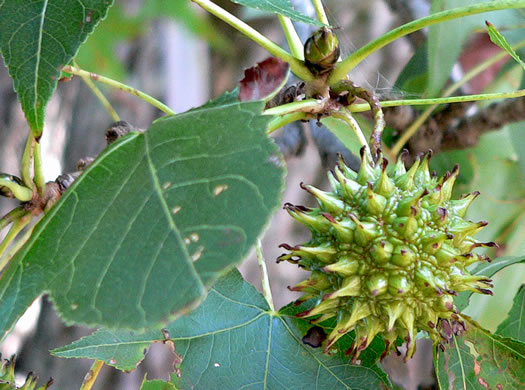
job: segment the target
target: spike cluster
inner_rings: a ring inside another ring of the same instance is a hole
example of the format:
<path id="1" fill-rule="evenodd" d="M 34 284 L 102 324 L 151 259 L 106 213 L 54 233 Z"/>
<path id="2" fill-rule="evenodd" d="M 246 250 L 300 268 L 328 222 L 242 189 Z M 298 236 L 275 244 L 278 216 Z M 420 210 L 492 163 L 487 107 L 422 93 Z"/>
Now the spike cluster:
<path id="1" fill-rule="evenodd" d="M 290 289 L 304 294 L 297 303 L 315 298 L 314 307 L 297 315 L 300 317 L 318 317 L 311 321 L 317 324 L 331 318 L 336 318 L 336 326 L 326 339 L 324 350 L 328 353 L 337 341 L 348 332 L 355 331 L 355 341 L 348 352 L 355 360 L 379 333 L 387 344 L 384 356 L 395 346 L 398 336 L 407 343 L 406 359 L 411 358 L 415 351 L 415 337 L 419 330 L 426 331 L 436 344 L 447 339 L 449 322 L 461 322 L 461 316 L 454 304 L 453 296 L 462 291 L 490 294 L 491 280 L 485 277 L 471 275 L 467 268 L 471 264 L 489 259 L 472 251 L 477 247 L 496 245 L 492 242 L 482 243 L 472 237 L 488 223 L 484 222 L 473 223 L 464 219 L 466 211 L 479 192 L 474 192 L 456 200 L 451 200 L 453 186 L 459 172 L 458 166 L 441 178 L 429 173 L 430 153 L 419 158 L 407 172 L 402 157 L 391 171 L 387 171 L 388 162 L 384 159 L 375 165 L 362 150 L 360 172 L 351 171 L 341 159 L 329 177 L 333 191 L 325 192 L 308 185 L 301 186 L 318 200 L 319 207 L 314 209 L 288 204 L 284 206 L 291 216 L 308 227 L 312 233 L 312 240 L 302 245 L 293 246 L 281 244 L 289 252 L 281 255 L 277 261 L 289 261 L 313 272 L 309 278 Z"/>
<path id="2" fill-rule="evenodd" d="M 0 370 L 0 390 L 18 389 L 19 390 L 46 390 L 52 385 L 53 381 L 51 378 L 46 384 L 36 388 L 38 377 L 34 376 L 31 372 L 27 375 L 25 383 L 22 387 L 17 387 L 15 383 L 15 356 L 13 355 L 9 360 L 5 359 L 4 363 L 1 363 Z M 1 360 L 1 354 L 0 356 L 0 362 Z"/>

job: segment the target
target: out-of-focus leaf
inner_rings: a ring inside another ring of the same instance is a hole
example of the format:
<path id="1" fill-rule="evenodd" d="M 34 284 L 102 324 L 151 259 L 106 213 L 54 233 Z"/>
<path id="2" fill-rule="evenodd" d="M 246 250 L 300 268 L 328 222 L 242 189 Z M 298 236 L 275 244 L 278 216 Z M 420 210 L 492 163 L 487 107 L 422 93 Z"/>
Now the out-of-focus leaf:
<path id="1" fill-rule="evenodd" d="M 266 127 L 272 117 L 261 115 L 264 102 L 237 103 L 224 106 L 205 107 L 182 114 L 157 120 L 145 133 L 133 133 L 112 144 L 90 165 L 39 223 L 26 245 L 19 251 L 0 278 L 0 333 L 3 338 L 34 299 L 46 290 L 52 297 L 62 318 L 69 322 L 118 328 L 141 329 L 153 326 L 190 310 L 204 300 L 208 289 L 223 273 L 242 261 L 280 203 L 284 172 L 278 148 L 266 134 Z"/>
<path id="2" fill-rule="evenodd" d="M 525 69 L 525 64 L 520 58 L 516 52 L 506 40 L 499 32 L 492 23 L 486 21 L 487 30 L 489 34 L 491 41 L 499 47 L 504 50 L 517 62 Z"/>
<path id="3" fill-rule="evenodd" d="M 289 64 L 276 57 L 270 57 L 245 70 L 244 77 L 240 82 L 240 90 L 239 97 L 240 101 L 264 100 L 267 101 L 274 97 L 285 85 L 289 74 Z"/>
<path id="4" fill-rule="evenodd" d="M 137 16 L 144 23 L 160 18 L 171 18 L 182 24 L 196 35 L 207 41 L 215 49 L 225 53 L 230 52 L 233 47 L 232 41 L 213 25 L 208 19 L 208 15 L 197 12 L 198 8 L 193 6 L 191 1 L 156 0 L 148 0 L 143 6 Z"/>
<path id="5" fill-rule="evenodd" d="M 141 21 L 138 17 L 127 14 L 123 9 L 122 5 L 117 2 L 108 12 L 107 16 L 103 23 L 95 30 L 90 38 L 80 49 L 75 59 L 81 68 L 111 77 L 117 79 L 124 79 L 126 72 L 125 68 L 118 56 L 115 55 L 117 45 L 121 42 L 132 39 L 145 32 L 148 23 Z"/>
<path id="6" fill-rule="evenodd" d="M 516 257 L 512 256 L 507 256 L 501 257 L 495 259 L 489 263 L 488 262 L 480 264 L 470 273 L 473 275 L 481 275 L 486 276 L 490 278 L 498 272 L 503 269 L 514 264 L 525 263 L 525 256 Z M 454 300 L 456 307 L 460 310 L 462 310 L 468 306 L 469 300 L 473 293 L 474 292 L 469 291 L 465 291 L 460 293 Z"/>
<path id="7" fill-rule="evenodd" d="M 506 25 L 519 24 L 522 18 L 516 10 L 504 10 L 495 12 L 473 15 L 437 24 L 429 27 L 428 42 L 428 88 L 425 93 L 429 97 L 433 97 L 437 96 L 450 75 L 464 44 L 475 29 L 482 28 L 486 19 L 489 19 L 499 25 Z M 458 7 L 466 6 L 478 3 L 486 2 L 486 0 L 432 0 L 431 13 L 434 13 Z"/>
<path id="8" fill-rule="evenodd" d="M 342 120 L 336 118 L 330 117 L 326 117 L 321 120 L 321 123 L 327 127 L 341 142 L 348 150 L 355 153 L 358 152 L 361 147 L 361 145 L 357 137 L 349 126 Z"/>
<path id="9" fill-rule="evenodd" d="M 507 317 L 498 327 L 496 334 L 497 334 L 503 337 L 512 338 L 525 343 L 525 283 L 520 288 L 514 299 L 513 305 Z"/>
<path id="10" fill-rule="evenodd" d="M 434 361 L 439 385 L 441 389 L 453 389 L 484 390 L 490 389 L 503 390 L 522 390 L 525 386 L 525 344 L 520 342 L 493 334 L 477 326 L 467 323 L 467 332 L 460 337 L 454 336 L 451 343 L 445 346 L 445 353 L 438 349 Z"/>
<path id="11" fill-rule="evenodd" d="M 419 47 L 405 66 L 396 80 L 394 88 L 409 94 L 414 94 L 423 95 L 428 83 L 428 59 L 427 40 L 425 43 Z M 417 109 L 417 106 L 413 107 Z"/>
<path id="12" fill-rule="evenodd" d="M 509 130 L 510 136 L 515 146 L 516 153 L 518 157 L 518 163 L 521 169 L 522 174 L 525 176 L 525 134 L 523 130 L 525 127 L 525 121 L 520 121 L 522 122 L 517 122 L 512 124 L 508 126 Z M 525 76 L 524 79 L 524 87 L 525 89 Z"/>
<path id="13" fill-rule="evenodd" d="M 288 17 L 296 21 L 302 22 L 318 26 L 324 25 L 318 21 L 296 11 L 293 7 L 289 0 L 231 0 L 232 2 L 248 7 L 268 12 L 275 13 Z"/>
<path id="14" fill-rule="evenodd" d="M 146 381 L 146 377 L 141 385 L 140 390 L 177 390 L 177 388 L 172 384 L 171 383 L 160 380 L 152 380 Z"/>
<path id="15" fill-rule="evenodd" d="M 0 48 L 17 94 L 30 127 L 35 136 L 39 137 L 43 129 L 45 108 L 55 89 L 63 66 L 69 63 L 87 37 L 105 16 L 113 0 L 87 0 L 83 2 L 73 2 L 65 0 L 28 1 L 24 0 L 8 0 L 0 2 Z"/>
<path id="16" fill-rule="evenodd" d="M 263 296 L 252 286 L 243 281 L 239 273 L 234 270 L 217 282 L 210 292 L 207 299 L 195 312 L 168 325 L 163 334 L 168 334 L 182 360 L 171 380 L 178 388 L 213 389 L 261 388 L 270 389 L 300 389 L 313 384 L 320 389 L 375 389 L 388 388 L 390 384 L 384 373 L 374 364 L 369 365 L 364 360 L 359 367 L 350 365 L 342 352 L 332 356 L 326 356 L 318 349 L 314 349 L 301 342 L 306 321 L 297 319 L 289 305 L 278 313 L 271 311 Z M 101 330 L 70 345 L 52 352 L 60 357 L 95 357 L 121 369 L 133 369 L 143 356 L 143 350 L 152 342 L 165 340 L 160 330 L 154 331 L 141 335 L 133 335 L 128 332 L 110 332 Z"/>

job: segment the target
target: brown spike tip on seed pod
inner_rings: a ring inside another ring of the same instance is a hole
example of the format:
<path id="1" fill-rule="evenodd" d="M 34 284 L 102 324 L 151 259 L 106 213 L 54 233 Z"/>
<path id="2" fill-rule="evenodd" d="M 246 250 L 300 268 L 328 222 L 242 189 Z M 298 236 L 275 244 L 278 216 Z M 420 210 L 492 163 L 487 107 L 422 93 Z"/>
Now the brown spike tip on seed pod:
<path id="1" fill-rule="evenodd" d="M 356 332 L 355 344 L 347 351 L 355 362 L 361 352 L 368 347 L 376 335 L 382 336 L 387 346 L 382 358 L 395 348 L 398 337 L 407 343 L 406 359 L 410 359 L 415 352 L 417 331 L 425 331 L 437 346 L 462 330 L 462 316 L 454 304 L 453 297 L 464 290 L 491 295 L 491 281 L 487 277 L 470 275 L 467 267 L 473 263 L 486 261 L 487 257 L 471 252 L 478 247 L 495 246 L 492 242 L 479 242 L 472 237 L 486 226 L 485 222 L 473 223 L 463 218 L 469 206 L 480 193 L 474 192 L 458 200 L 451 200 L 453 183 L 460 172 L 458 166 L 441 178 L 429 173 L 428 161 L 432 153 L 423 154 L 407 171 L 401 158 L 389 170 L 384 159 L 377 165 L 369 160 L 366 153 L 361 153 L 361 169 L 356 173 L 347 168 L 341 158 L 331 177 L 332 192 L 322 191 L 312 186 L 301 184 L 318 202 L 318 208 L 305 208 L 288 204 L 284 207 L 291 216 L 309 228 L 312 233 L 312 240 L 299 246 L 281 245 L 288 253 L 281 256 L 278 260 L 292 262 L 304 269 L 312 271 L 311 276 L 292 290 L 304 293 L 299 302 L 315 299 L 316 305 L 298 315 L 315 323 L 330 318 L 337 318 L 336 325 L 325 341 L 324 350 L 330 353 L 342 336 L 352 331 Z"/>

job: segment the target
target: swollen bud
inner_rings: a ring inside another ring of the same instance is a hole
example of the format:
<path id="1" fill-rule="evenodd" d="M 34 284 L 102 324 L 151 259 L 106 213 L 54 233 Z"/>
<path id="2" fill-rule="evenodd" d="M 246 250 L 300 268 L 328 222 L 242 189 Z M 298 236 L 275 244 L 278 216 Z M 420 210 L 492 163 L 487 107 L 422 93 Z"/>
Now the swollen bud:
<path id="1" fill-rule="evenodd" d="M 325 27 L 323 27 L 315 32 L 308 39 L 304 45 L 304 50 L 305 64 L 312 73 L 317 74 L 322 74 L 330 72 L 339 58 L 340 52 L 338 40 L 333 31 Z"/>

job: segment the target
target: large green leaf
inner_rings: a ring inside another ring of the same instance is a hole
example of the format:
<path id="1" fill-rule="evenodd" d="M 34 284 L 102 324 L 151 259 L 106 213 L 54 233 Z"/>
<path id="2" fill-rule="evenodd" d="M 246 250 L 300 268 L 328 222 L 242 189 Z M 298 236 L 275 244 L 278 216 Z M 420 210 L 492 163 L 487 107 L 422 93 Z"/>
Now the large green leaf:
<path id="1" fill-rule="evenodd" d="M 513 305 L 507 317 L 498 327 L 496 333 L 501 336 L 515 339 L 525 343 L 525 283 L 520 288 L 514 299 Z"/>
<path id="2" fill-rule="evenodd" d="M 232 2 L 248 7 L 268 12 L 275 13 L 285 16 L 297 21 L 319 26 L 322 26 L 322 23 L 303 14 L 302 14 L 295 10 L 289 0 L 231 0 Z"/>
<path id="3" fill-rule="evenodd" d="M 472 275 L 482 275 L 490 278 L 498 272 L 503 269 L 514 264 L 523 263 L 525 262 L 525 256 L 505 256 L 494 259 L 491 263 L 486 262 L 480 264 L 472 271 Z M 465 291 L 460 293 L 454 300 L 456 306 L 459 310 L 463 310 L 468 306 L 470 297 L 472 296 L 473 292 L 469 291 Z"/>
<path id="4" fill-rule="evenodd" d="M 104 16 L 114 0 L 83 0 L 79 1 L 57 0 L 5 0 L 0 3 L 0 48 L 10 75 L 29 124 L 35 136 L 39 136 L 43 128 L 45 107 L 56 87 L 62 66 L 66 65 L 76 53 L 79 47 Z"/>
<path id="5" fill-rule="evenodd" d="M 468 324 L 467 333 L 460 337 L 453 337 L 451 344 L 446 345 L 444 353 L 438 349 L 435 361 L 436 375 L 441 389 L 453 389 L 484 390 L 491 389 L 520 390 L 525 387 L 525 344 L 514 340 L 495 335 L 481 328 Z"/>
<path id="6" fill-rule="evenodd" d="M 208 389 L 299 389 L 307 387 L 321 389 L 381 389 L 390 385 L 385 375 L 375 364 L 364 361 L 358 366 L 350 365 L 343 352 L 329 356 L 302 343 L 303 331 L 306 322 L 290 315 L 290 305 L 279 313 L 272 312 L 263 297 L 254 287 L 243 281 L 239 273 L 234 270 L 215 284 L 204 303 L 194 312 L 168 325 L 163 333 L 159 330 L 135 336 L 129 332 L 114 332 L 101 330 L 70 345 L 53 351 L 56 356 L 77 358 L 84 357 L 103 360 L 107 364 L 126 370 L 133 369 L 144 357 L 144 351 L 151 343 L 164 341 L 167 334 L 174 343 L 176 352 L 183 359 L 178 368 L 178 375 L 173 374 L 171 381 L 179 388 Z"/>
<path id="7" fill-rule="evenodd" d="M 158 324 L 194 307 L 205 298 L 207 290 L 221 274 L 243 259 L 280 203 L 284 171 L 277 147 L 266 134 L 266 126 L 271 117 L 259 115 L 264 106 L 261 101 L 203 108 L 157 121 L 144 133 L 134 133 L 114 144 L 104 152 L 70 188 L 37 226 L 30 240 L 16 256 L 0 279 L 0 334 L 4 336 L 30 303 L 43 292 L 49 292 L 63 318 L 68 322 L 111 327 L 140 329 Z"/>

